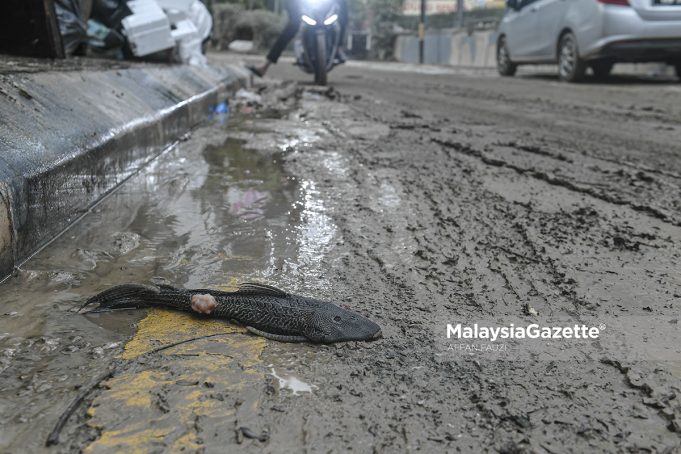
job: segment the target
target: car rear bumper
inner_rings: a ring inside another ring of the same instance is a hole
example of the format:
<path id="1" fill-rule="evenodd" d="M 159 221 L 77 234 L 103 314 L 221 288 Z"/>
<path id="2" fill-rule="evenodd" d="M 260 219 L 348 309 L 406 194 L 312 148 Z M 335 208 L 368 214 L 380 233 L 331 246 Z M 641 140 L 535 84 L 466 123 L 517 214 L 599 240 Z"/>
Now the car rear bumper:
<path id="1" fill-rule="evenodd" d="M 602 37 L 586 47 L 584 57 L 588 59 L 608 57 L 617 59 L 621 61 L 639 62 L 662 61 L 673 60 L 681 58 L 681 20 L 649 20 L 644 18 L 633 8 L 629 8 L 613 6 L 605 6 L 602 10 Z"/>
<path id="2" fill-rule="evenodd" d="M 588 59 L 604 58 L 608 58 L 623 62 L 674 62 L 681 61 L 681 37 L 670 39 L 631 39 L 612 42 L 606 44 L 595 52 L 587 56 Z"/>

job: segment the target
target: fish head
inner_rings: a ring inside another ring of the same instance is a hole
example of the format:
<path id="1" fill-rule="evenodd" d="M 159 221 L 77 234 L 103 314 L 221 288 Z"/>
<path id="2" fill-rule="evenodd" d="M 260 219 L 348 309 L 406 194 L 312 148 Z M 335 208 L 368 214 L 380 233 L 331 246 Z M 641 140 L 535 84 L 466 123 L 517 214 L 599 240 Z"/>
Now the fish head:
<path id="1" fill-rule="evenodd" d="M 329 343 L 349 341 L 370 341 L 378 339 L 382 337 L 382 332 L 380 326 L 367 318 L 353 311 L 346 308 L 339 307 L 332 303 L 323 303 L 313 314 L 311 318 L 311 331 L 307 337 L 314 342 L 325 343 Z"/>

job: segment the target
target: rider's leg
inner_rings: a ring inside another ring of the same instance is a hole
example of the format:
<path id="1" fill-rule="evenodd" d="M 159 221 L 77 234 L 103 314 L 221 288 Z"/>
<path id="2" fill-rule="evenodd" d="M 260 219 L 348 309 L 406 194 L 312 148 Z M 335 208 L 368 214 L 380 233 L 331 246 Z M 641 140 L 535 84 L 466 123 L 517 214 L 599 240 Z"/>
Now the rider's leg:
<path id="1" fill-rule="evenodd" d="M 345 62 L 346 58 L 345 50 L 346 44 L 346 31 L 348 20 L 348 13 L 347 0 L 338 0 L 339 10 L 339 18 L 340 34 L 338 54 L 338 58 L 341 62 Z"/>
<path id="2" fill-rule="evenodd" d="M 264 76 L 271 64 L 276 64 L 281 54 L 288 44 L 294 38 L 300 27 L 300 12 L 296 0 L 291 0 L 287 2 L 287 10 L 288 20 L 287 24 L 278 37 L 267 56 L 266 61 L 262 66 L 249 68 L 259 76 Z"/>

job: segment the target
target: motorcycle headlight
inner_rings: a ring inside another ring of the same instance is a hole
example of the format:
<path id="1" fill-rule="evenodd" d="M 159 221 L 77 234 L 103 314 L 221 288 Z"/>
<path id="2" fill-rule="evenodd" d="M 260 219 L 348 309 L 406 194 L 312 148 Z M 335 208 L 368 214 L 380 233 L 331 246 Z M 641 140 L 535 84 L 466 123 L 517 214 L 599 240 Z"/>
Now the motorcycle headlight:
<path id="1" fill-rule="evenodd" d="M 317 23 L 314 19 L 306 15 L 302 15 L 302 20 L 307 24 L 311 26 L 315 26 Z"/>
<path id="2" fill-rule="evenodd" d="M 333 14 L 325 19 L 324 21 L 324 25 L 331 25 L 337 21 L 338 19 L 338 14 Z"/>

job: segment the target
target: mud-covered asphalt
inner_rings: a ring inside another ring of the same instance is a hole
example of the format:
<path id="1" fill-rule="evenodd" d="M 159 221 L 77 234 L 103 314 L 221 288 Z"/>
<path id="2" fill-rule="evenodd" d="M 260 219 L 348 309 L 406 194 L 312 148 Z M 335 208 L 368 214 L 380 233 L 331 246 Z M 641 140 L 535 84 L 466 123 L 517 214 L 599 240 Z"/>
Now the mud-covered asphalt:
<path id="1" fill-rule="evenodd" d="M 239 113 L 223 125 L 218 117 L 131 180 L 2 288 L 0 417 L 0 452 L 37 452 L 56 418 L 81 388 L 113 364 L 115 375 L 88 397 L 65 428 L 55 452 L 164 452 L 583 452 L 679 452 L 681 448 L 681 358 L 676 353 L 681 336 L 676 329 L 681 295 L 679 271 L 681 236 L 681 103 L 681 85 L 675 81 L 620 77 L 607 84 L 563 85 L 550 76 L 531 75 L 502 81 L 489 71 L 457 71 L 354 63 L 331 73 L 332 90 L 272 81 L 260 88 L 260 106 L 232 106 Z M 256 338 L 230 325 L 157 310 L 144 314 L 128 312 L 87 318 L 72 311 L 84 298 L 109 285 L 156 277 L 184 286 L 230 288 L 238 281 L 256 280 L 348 305 L 381 324 L 385 338 L 376 342 L 331 345 L 284 344 Z M 671 354 L 634 358 L 628 350 L 603 343 L 586 355 L 574 346 L 567 358 L 524 355 L 508 359 L 446 350 L 445 324 L 503 320 L 533 320 L 541 316 L 639 324 L 652 342 L 671 347 Z M 271 72 L 275 79 L 305 81 L 309 78 L 282 63 Z M 147 352 L 176 342 L 216 334 L 156 353 Z"/>

